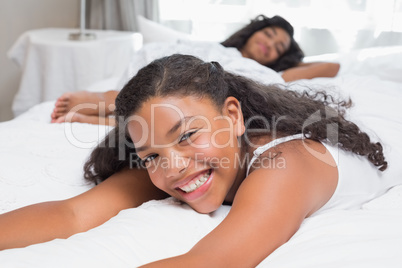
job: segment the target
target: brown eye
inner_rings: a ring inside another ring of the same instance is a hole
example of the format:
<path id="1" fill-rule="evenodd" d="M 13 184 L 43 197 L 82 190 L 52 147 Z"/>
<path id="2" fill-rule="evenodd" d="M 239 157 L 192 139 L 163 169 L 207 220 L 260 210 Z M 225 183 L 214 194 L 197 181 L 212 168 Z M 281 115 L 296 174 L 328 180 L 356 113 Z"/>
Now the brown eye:
<path id="1" fill-rule="evenodd" d="M 198 131 L 193 131 L 185 133 L 180 137 L 179 142 L 180 143 L 186 140 L 192 136 L 193 134 L 197 132 Z"/>
<path id="2" fill-rule="evenodd" d="M 144 159 L 140 161 L 142 162 L 141 165 L 146 167 L 150 166 L 151 162 L 158 156 L 157 154 L 153 154 L 153 155 L 148 156 Z"/>

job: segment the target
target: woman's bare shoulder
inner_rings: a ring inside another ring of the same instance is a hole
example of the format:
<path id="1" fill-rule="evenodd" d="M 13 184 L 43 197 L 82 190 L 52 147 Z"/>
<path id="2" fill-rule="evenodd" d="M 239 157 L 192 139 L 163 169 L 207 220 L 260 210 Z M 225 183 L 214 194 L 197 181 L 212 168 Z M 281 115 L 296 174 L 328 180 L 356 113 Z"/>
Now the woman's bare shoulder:
<path id="1" fill-rule="evenodd" d="M 242 182 L 235 196 L 232 207 L 228 215 L 221 224 L 197 244 L 190 252 L 194 256 L 201 256 L 206 251 L 211 259 L 218 258 L 223 255 L 230 256 L 225 264 L 229 266 L 233 265 L 249 267 L 254 267 L 277 248 L 290 239 L 293 234 L 297 231 L 304 219 L 324 204 L 330 197 L 336 186 L 333 182 L 327 185 L 326 179 L 331 182 L 336 175 L 336 169 L 329 168 L 322 173 L 318 168 L 311 168 L 318 163 L 307 156 L 308 152 L 300 141 L 295 141 L 277 147 L 274 153 L 282 152 L 276 157 L 283 157 L 285 166 L 276 168 L 264 167 L 255 168 Z M 318 150 L 323 150 L 322 145 L 309 142 L 309 145 Z M 230 243 L 226 241 L 236 241 L 236 243 Z M 268 156 L 268 152 L 261 156 Z M 243 256 L 248 256 L 247 260 Z"/>
<path id="2" fill-rule="evenodd" d="M 273 186 L 285 186 L 289 189 L 282 190 L 299 192 L 302 191 L 306 194 L 306 206 L 310 208 L 306 215 L 308 216 L 325 204 L 330 199 L 336 188 L 338 180 L 338 171 L 335 160 L 324 145 L 319 142 L 307 139 L 286 142 L 268 150 L 261 155 L 251 171 L 250 178 L 246 178 L 245 182 L 253 184 L 261 180 L 261 185 L 270 184 L 265 187 L 261 188 L 261 192 L 270 191 L 262 195 L 270 193 Z"/>

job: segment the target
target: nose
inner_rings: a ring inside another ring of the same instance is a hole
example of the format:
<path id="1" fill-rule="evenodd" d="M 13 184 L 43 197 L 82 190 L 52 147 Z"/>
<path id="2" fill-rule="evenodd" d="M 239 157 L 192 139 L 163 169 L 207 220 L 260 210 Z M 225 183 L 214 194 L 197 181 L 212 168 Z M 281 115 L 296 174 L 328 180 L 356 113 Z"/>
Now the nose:
<path id="1" fill-rule="evenodd" d="M 274 60 L 278 59 L 279 58 L 279 54 L 277 52 L 276 47 L 275 49 L 276 41 L 271 39 L 267 39 L 267 42 L 266 40 L 265 44 L 268 49 L 268 56 Z"/>
<path id="2" fill-rule="evenodd" d="M 165 175 L 167 178 L 171 177 L 175 177 L 184 173 L 186 170 L 189 164 L 190 160 L 190 158 L 182 156 L 176 152 L 172 150 L 166 158 L 164 170 Z"/>
<path id="3" fill-rule="evenodd" d="M 266 38 L 265 40 L 265 44 L 266 46 L 271 48 L 273 46 L 274 42 L 275 41 L 271 39 L 273 38 Z"/>

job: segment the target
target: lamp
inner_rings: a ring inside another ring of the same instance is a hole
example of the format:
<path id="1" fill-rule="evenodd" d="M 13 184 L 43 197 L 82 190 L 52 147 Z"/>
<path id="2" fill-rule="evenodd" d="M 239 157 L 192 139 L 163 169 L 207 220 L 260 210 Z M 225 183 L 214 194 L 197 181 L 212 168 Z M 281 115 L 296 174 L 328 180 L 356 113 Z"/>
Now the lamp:
<path id="1" fill-rule="evenodd" d="M 72 33 L 69 35 L 69 39 L 71 40 L 80 41 L 92 40 L 96 39 L 96 35 L 92 33 L 86 33 L 85 30 L 85 14 L 86 0 L 81 0 L 80 15 L 80 32 L 76 33 Z"/>

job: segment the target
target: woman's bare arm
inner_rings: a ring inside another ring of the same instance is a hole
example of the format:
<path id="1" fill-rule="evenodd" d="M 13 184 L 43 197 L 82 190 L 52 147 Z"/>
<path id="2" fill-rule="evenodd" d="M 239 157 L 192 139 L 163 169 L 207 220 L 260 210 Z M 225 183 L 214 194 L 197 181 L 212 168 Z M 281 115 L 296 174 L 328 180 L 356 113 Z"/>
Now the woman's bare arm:
<path id="1" fill-rule="evenodd" d="M 330 167 L 325 163 L 310 155 L 305 151 L 301 154 L 296 152 L 292 153 L 281 149 L 282 154 L 285 158 L 286 169 L 265 169 L 261 168 L 251 173 L 242 184 L 237 193 L 231 210 L 226 218 L 210 233 L 185 254 L 146 265 L 143 267 L 254 267 L 281 245 L 288 241 L 298 229 L 306 216 L 310 215 L 328 201 L 336 188 L 337 176 L 336 168 Z"/>
<path id="2" fill-rule="evenodd" d="M 340 63 L 324 62 L 313 62 L 309 63 L 301 63 L 296 67 L 290 68 L 284 71 L 281 77 L 287 82 L 293 81 L 301 79 L 311 79 L 317 77 L 332 77 L 336 76 L 340 68 Z"/>
<path id="3" fill-rule="evenodd" d="M 147 201 L 154 199 L 161 199 L 167 195 L 155 187 L 151 182 L 145 170 L 128 170 L 128 169 L 115 174 L 97 186 L 82 194 L 67 200 L 41 203 L 25 207 L 0 215 L 0 249 L 23 247 L 28 245 L 52 240 L 56 238 L 66 238 L 74 234 L 88 230 L 97 226 L 105 222 L 117 214 L 121 210 L 138 206 Z"/>
<path id="4" fill-rule="evenodd" d="M 119 93 L 119 91 L 115 90 L 111 90 L 104 93 L 103 92 L 103 97 L 105 102 L 106 112 L 105 110 L 106 115 L 110 115 L 113 114 L 114 110 L 115 101 L 117 96 Z"/>

